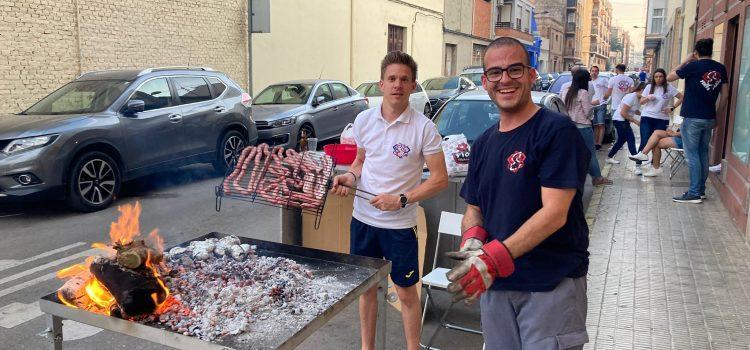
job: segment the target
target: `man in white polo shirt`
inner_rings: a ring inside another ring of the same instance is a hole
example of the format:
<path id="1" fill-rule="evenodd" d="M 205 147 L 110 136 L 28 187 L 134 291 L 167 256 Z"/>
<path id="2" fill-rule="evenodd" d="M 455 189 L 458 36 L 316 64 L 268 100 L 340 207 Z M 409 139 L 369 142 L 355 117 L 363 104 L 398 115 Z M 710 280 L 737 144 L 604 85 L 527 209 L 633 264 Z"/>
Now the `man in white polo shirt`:
<path id="1" fill-rule="evenodd" d="M 402 307 L 402 316 L 408 349 L 415 350 L 419 349 L 421 307 L 415 283 L 419 282 L 418 249 L 416 231 L 418 202 L 432 197 L 447 187 L 448 177 L 441 145 L 441 138 L 433 122 L 418 111 L 409 106 L 409 97 L 416 86 L 417 66 L 412 57 L 399 51 L 394 51 L 387 54 L 381 63 L 381 79 L 378 85 L 383 92 L 382 106 L 361 112 L 355 120 L 353 130 L 354 138 L 358 146 L 356 159 L 345 174 L 336 176 L 333 181 L 333 192 L 346 197 L 351 191 L 345 186 L 356 187 L 364 191 L 380 194 L 368 201 L 358 197 L 354 201 L 353 219 L 350 227 L 351 235 L 350 254 L 384 258 L 392 262 L 391 278 L 396 286 L 396 290 Z M 377 287 L 373 287 L 360 298 L 359 306 L 361 327 L 361 349 L 374 349 L 377 314 Z M 425 162 L 431 174 L 426 181 L 420 182 Z"/>

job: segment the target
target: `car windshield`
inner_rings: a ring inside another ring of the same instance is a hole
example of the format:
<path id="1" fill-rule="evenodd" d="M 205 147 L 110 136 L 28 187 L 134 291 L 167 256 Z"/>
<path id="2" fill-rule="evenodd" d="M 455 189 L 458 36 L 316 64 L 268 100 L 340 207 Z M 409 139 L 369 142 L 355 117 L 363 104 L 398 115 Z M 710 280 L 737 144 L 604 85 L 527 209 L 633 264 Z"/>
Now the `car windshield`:
<path id="1" fill-rule="evenodd" d="M 451 100 L 434 118 L 439 133 L 444 136 L 459 134 L 463 133 L 471 145 L 484 131 L 498 123 L 500 117 L 499 110 L 493 101 L 471 100 Z"/>
<path id="2" fill-rule="evenodd" d="M 436 78 L 427 80 L 423 85 L 425 90 L 441 90 L 458 89 L 458 84 L 459 78 L 457 77 L 449 78 Z"/>
<path id="3" fill-rule="evenodd" d="M 356 90 L 362 95 L 368 97 L 378 97 L 383 96 L 383 94 L 379 87 L 379 83 L 364 83 L 359 86 Z"/>
<path id="4" fill-rule="evenodd" d="M 256 97 L 253 102 L 254 105 L 285 104 L 306 104 L 313 87 L 313 84 L 281 84 L 279 85 L 272 85 L 260 92 Z"/>
<path id="5" fill-rule="evenodd" d="M 471 80 L 475 85 L 480 86 L 482 85 L 482 81 L 481 78 L 483 74 L 484 73 L 479 72 L 475 73 L 464 73 L 460 75 Z"/>
<path id="6" fill-rule="evenodd" d="M 548 92 L 557 94 L 560 92 L 562 85 L 572 80 L 572 75 L 567 74 L 569 75 L 560 75 L 553 83 L 548 90 Z"/>
<path id="7" fill-rule="evenodd" d="M 76 81 L 70 82 L 41 100 L 21 114 L 38 115 L 76 114 L 101 112 L 108 108 L 123 92 L 130 82 L 121 80 L 90 80 L 86 81 Z"/>

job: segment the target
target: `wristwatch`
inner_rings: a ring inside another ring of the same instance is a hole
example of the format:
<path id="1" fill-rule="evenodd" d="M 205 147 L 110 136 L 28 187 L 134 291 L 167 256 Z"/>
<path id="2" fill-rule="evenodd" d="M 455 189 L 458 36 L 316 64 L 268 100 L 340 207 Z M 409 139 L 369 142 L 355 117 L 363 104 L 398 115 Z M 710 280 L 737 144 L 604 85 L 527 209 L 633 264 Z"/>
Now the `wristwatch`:
<path id="1" fill-rule="evenodd" d="M 399 194 L 399 198 L 401 206 L 401 208 L 405 208 L 407 204 L 408 200 L 406 196 L 403 194 Z"/>

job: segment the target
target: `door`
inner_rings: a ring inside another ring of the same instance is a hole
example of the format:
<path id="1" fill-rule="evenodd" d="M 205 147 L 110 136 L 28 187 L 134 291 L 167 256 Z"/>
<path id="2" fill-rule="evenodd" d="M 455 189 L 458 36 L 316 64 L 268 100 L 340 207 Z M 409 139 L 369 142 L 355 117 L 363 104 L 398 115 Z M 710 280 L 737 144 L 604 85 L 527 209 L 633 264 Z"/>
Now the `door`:
<path id="1" fill-rule="evenodd" d="M 451 76 L 456 75 L 456 45 L 452 44 L 445 44 L 445 57 L 444 76 Z"/>
<path id="2" fill-rule="evenodd" d="M 335 115 L 337 125 L 334 129 L 333 137 L 338 137 L 348 123 L 353 123 L 360 109 L 356 105 L 356 100 L 350 96 L 349 90 L 343 83 L 329 83 L 330 87 L 332 91 L 334 102 L 337 106 L 338 110 L 336 116 Z"/>
<path id="3" fill-rule="evenodd" d="M 128 151 L 128 164 L 132 164 L 132 169 L 136 169 L 160 164 L 173 159 L 173 155 L 177 153 L 181 145 L 178 136 L 180 132 L 180 124 L 173 121 L 180 118 L 180 109 L 176 104 L 166 78 L 157 78 L 145 82 L 132 94 L 129 100 L 142 100 L 145 104 L 144 111 L 132 116 L 125 116 L 120 119 L 122 123 Z"/>
<path id="4" fill-rule="evenodd" d="M 220 124 L 218 119 L 225 113 L 226 108 L 218 99 L 213 101 L 207 81 L 202 76 L 180 76 L 170 78 L 175 90 L 182 117 L 180 138 L 182 143 L 178 157 L 183 158 L 213 152 L 218 142 Z"/>
<path id="5" fill-rule="evenodd" d="M 328 84 L 325 83 L 318 86 L 313 96 L 313 104 L 318 101 L 319 97 L 323 97 L 322 102 L 315 106 L 312 113 L 316 137 L 320 139 L 325 139 L 331 137 L 335 134 L 338 122 L 336 118 L 338 112 L 338 108 L 334 103 L 333 95 Z"/>
<path id="6" fill-rule="evenodd" d="M 718 53 L 722 56 L 713 58 L 725 64 L 729 80 L 729 92 L 734 91 L 733 84 L 734 73 L 736 70 L 736 55 L 739 27 L 739 18 L 736 17 L 725 23 L 727 26 L 725 34 L 723 28 L 724 24 L 718 25 L 715 29 L 714 45 L 720 47 Z M 715 129 L 715 136 L 712 142 L 709 160 L 711 164 L 716 164 L 726 158 L 731 142 L 729 135 L 730 129 L 730 114 L 732 103 L 732 94 L 730 94 L 726 109 L 720 110 L 717 116 L 717 126 Z M 726 33 L 726 41 L 723 41 L 725 35 Z"/>

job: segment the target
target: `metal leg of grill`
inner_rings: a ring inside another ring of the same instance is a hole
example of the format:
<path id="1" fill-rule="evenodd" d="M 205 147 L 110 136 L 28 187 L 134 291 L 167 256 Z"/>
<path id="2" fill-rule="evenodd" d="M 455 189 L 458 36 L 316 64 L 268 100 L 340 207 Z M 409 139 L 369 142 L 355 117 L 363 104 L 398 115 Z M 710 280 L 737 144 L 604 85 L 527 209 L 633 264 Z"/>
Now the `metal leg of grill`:
<path id="1" fill-rule="evenodd" d="M 62 350 L 63 336 L 63 327 L 62 320 L 59 316 L 49 315 L 47 321 L 49 330 L 48 341 L 50 344 L 50 349 L 55 350 Z"/>
<path id="2" fill-rule="evenodd" d="M 386 337 L 387 301 L 386 301 L 388 290 L 388 279 L 386 278 L 381 280 L 378 286 L 377 296 L 378 310 L 376 329 L 375 349 L 380 350 L 386 350 Z"/>

